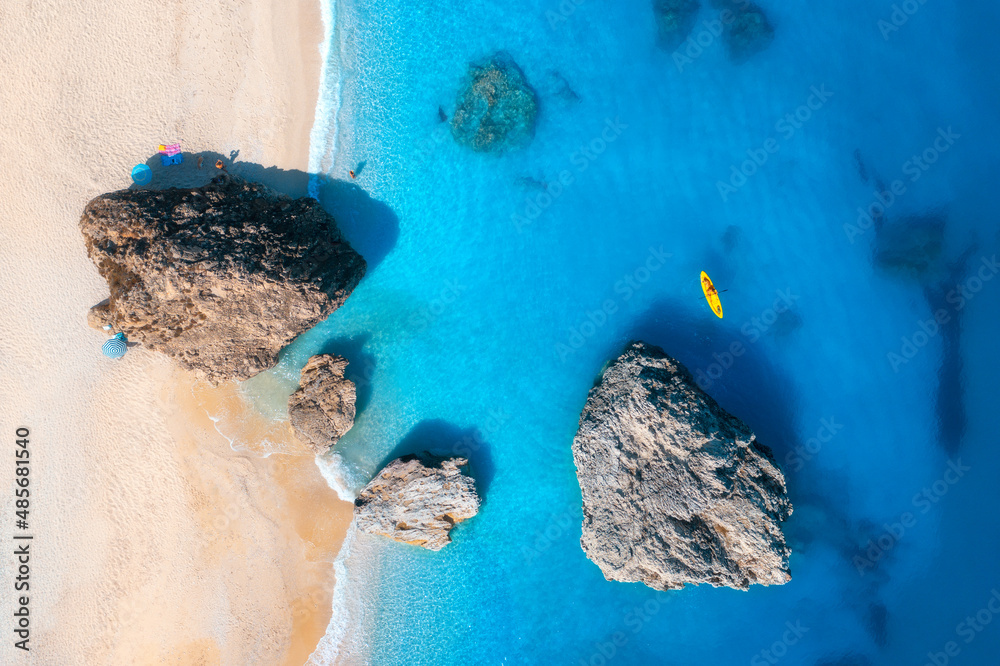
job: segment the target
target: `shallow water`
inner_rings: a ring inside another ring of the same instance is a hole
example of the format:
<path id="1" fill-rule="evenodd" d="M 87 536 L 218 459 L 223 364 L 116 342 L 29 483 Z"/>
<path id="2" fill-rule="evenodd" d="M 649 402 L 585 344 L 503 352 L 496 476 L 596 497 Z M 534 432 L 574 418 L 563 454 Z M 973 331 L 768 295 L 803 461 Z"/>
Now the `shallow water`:
<path id="1" fill-rule="evenodd" d="M 369 274 L 344 307 L 285 351 L 280 367 L 244 386 L 262 410 L 277 417 L 305 359 L 321 350 L 345 354 L 360 392 L 357 424 L 321 466 L 331 485 L 348 498 L 395 454 L 426 449 L 469 455 L 486 501 L 480 515 L 455 529 L 453 544 L 437 554 L 359 535 L 344 552 L 338 602 L 354 624 L 340 652 L 351 663 L 762 664 L 918 664 L 953 640 L 960 653 L 951 663 L 986 664 L 1000 659 L 1000 622 L 972 632 L 958 623 L 986 606 L 999 583 L 995 430 L 987 420 L 997 405 L 993 378 L 1000 284 L 989 267 L 1000 240 L 993 212 L 997 109 L 995 7 L 927 2 L 893 32 L 881 32 L 894 6 L 853 0 L 824 7 L 765 2 L 777 35 L 769 49 L 736 66 L 705 23 L 715 16 L 706 5 L 695 31 L 705 45 L 682 62 L 657 47 L 650 0 L 596 3 L 374 0 L 326 6 L 331 25 L 325 96 L 313 136 L 313 163 L 340 182 L 352 168 L 371 199 L 338 196 L 352 185 L 326 186 L 320 194 L 369 265 Z M 750 590 L 692 589 L 668 593 L 605 580 L 579 548 L 581 509 L 570 445 L 586 395 L 603 365 L 633 337 L 656 343 L 688 366 L 722 405 L 749 424 L 782 462 L 796 512 L 786 525 L 794 580 L 783 587 Z M 451 114 L 467 67 L 500 49 L 514 57 L 539 95 L 541 110 L 535 138 L 526 149 L 499 156 L 475 154 L 454 143 L 437 110 Z M 888 226 L 915 214 L 946 218 L 939 271 L 923 278 L 875 269 L 872 254 Z M 964 291 L 942 305 L 952 324 L 933 329 L 926 282 L 948 295 L 956 275 Z M 717 320 L 705 304 L 697 279 L 705 269 L 724 293 L 725 320 Z M 858 213 L 900 181 L 883 218 L 860 225 Z M 910 159 L 927 149 L 935 161 L 924 170 Z M 948 266 L 968 249 L 965 272 Z M 729 180 L 739 167 L 753 175 Z"/>

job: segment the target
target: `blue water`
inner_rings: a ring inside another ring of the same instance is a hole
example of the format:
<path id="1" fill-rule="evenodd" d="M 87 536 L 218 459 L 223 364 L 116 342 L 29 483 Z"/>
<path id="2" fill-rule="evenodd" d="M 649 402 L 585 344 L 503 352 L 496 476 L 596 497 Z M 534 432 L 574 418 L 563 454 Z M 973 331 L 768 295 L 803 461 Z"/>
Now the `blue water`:
<path id="1" fill-rule="evenodd" d="M 454 542 L 438 554 L 359 535 L 345 555 L 343 608 L 351 623 L 339 653 L 347 664 L 923 664 L 955 642 L 949 664 L 1000 664 L 1000 620 L 974 630 L 958 623 L 982 610 L 1000 584 L 995 377 L 1000 278 L 970 284 L 962 306 L 946 304 L 960 334 L 916 335 L 933 311 L 918 282 L 873 268 L 874 228 L 851 230 L 878 182 L 906 184 L 885 215 L 890 224 L 915 214 L 946 217 L 944 264 L 969 250 L 968 270 L 939 278 L 967 280 L 999 250 L 996 208 L 999 10 L 989 4 L 928 1 L 885 39 L 878 25 L 894 12 L 891 2 L 762 3 L 777 31 L 771 48 L 736 66 L 716 38 L 681 68 L 656 43 L 650 0 L 616 2 L 340 0 L 325 7 L 332 22 L 326 78 L 313 147 L 314 158 L 336 182 L 358 169 L 357 190 L 343 182 L 324 188 L 323 199 L 369 264 L 369 274 L 342 309 L 291 347 L 270 379 L 290 387 L 307 356 L 322 350 L 345 354 L 360 390 L 358 422 L 321 467 L 347 498 L 396 453 L 426 449 L 469 455 L 485 499 L 481 514 L 454 530 Z M 586 396 L 601 368 L 633 337 L 656 343 L 706 379 L 707 392 L 752 427 L 783 465 L 796 512 L 784 527 L 792 550 L 790 584 L 744 592 L 704 587 L 666 593 L 605 580 L 579 547 L 582 513 L 570 446 Z M 502 49 L 512 55 L 539 94 L 541 109 L 535 139 L 525 150 L 499 156 L 474 154 L 455 143 L 437 117 L 438 105 L 450 115 L 468 65 Z M 773 150 L 745 183 L 722 197 L 718 183 L 767 144 Z M 725 320 L 716 319 L 702 298 L 697 275 L 703 269 L 724 289 Z M 914 182 L 910 157 L 934 146 L 940 131 L 952 138 Z M 905 363 L 891 362 L 905 338 L 922 343 Z M 961 382 L 938 395 L 942 364 Z M 797 127 L 780 122 L 799 109 Z"/>

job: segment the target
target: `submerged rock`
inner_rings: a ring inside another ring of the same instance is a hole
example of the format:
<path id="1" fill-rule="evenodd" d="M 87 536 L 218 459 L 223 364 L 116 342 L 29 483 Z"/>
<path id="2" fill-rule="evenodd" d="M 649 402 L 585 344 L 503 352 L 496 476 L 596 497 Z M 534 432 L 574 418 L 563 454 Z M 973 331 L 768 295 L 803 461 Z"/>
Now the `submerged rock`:
<path id="1" fill-rule="evenodd" d="M 538 108 L 537 97 L 519 68 L 506 54 L 495 54 L 486 64 L 470 66 L 466 87 L 459 95 L 456 109 L 451 122 L 452 135 L 458 143 L 465 145 L 478 152 L 501 152 L 526 146 L 533 137 Z"/>
<path id="2" fill-rule="evenodd" d="M 355 502 L 355 519 L 358 529 L 368 533 L 386 536 L 395 540 L 437 551 L 451 542 L 449 532 L 455 525 L 476 515 L 480 504 L 473 479 L 461 471 L 469 464 L 465 458 L 449 458 L 425 463 L 413 455 L 394 460 L 381 471 L 361 492 Z"/>
<path id="3" fill-rule="evenodd" d="M 131 339 L 170 356 L 183 366 L 204 373 L 211 381 L 244 380 L 275 365 L 278 351 L 340 307 L 365 274 L 366 262 L 344 239 L 333 220 L 314 199 L 290 199 L 259 184 L 221 176 L 199 189 L 125 190 L 99 196 L 86 205 L 80 224 L 89 256 L 108 283 L 111 297 L 89 319 L 108 323 Z"/>
<path id="4" fill-rule="evenodd" d="M 300 386 L 289 398 L 288 409 L 290 423 L 297 438 L 317 454 L 324 454 L 353 426 L 356 410 L 356 390 L 353 382 L 344 377 L 348 361 L 342 357 L 325 354 L 311 357 L 301 371 Z"/>
<path id="5" fill-rule="evenodd" d="M 653 5 L 658 34 L 659 45 L 666 50 L 674 50 L 684 42 L 694 27 L 700 8 L 699 0 L 654 0 Z"/>
<path id="6" fill-rule="evenodd" d="M 881 225 L 876 231 L 876 246 L 874 254 L 874 264 L 880 269 L 903 277 L 912 278 L 926 284 L 937 282 L 943 279 L 947 272 L 942 256 L 944 237 L 945 221 L 943 217 L 931 215 L 906 217 L 894 223 Z"/>
<path id="7" fill-rule="evenodd" d="M 747 589 L 751 584 L 782 584 L 790 580 L 789 551 L 779 524 L 792 513 L 783 476 L 767 449 L 756 442 L 752 431 L 697 387 L 689 371 L 658 348 L 637 341 L 606 368 L 598 384 L 590 391 L 572 447 L 583 499 L 583 549 L 609 580 L 643 583 L 657 590 L 677 589 L 691 583 Z"/>
<path id="8" fill-rule="evenodd" d="M 727 25 L 725 31 L 725 39 L 729 55 L 733 60 L 740 61 L 744 60 L 767 48 L 772 42 L 774 38 L 774 29 L 762 8 L 751 2 L 745 2 L 737 0 L 731 3 L 721 2 L 715 6 L 728 6 L 728 10 L 733 13 L 732 19 Z"/>

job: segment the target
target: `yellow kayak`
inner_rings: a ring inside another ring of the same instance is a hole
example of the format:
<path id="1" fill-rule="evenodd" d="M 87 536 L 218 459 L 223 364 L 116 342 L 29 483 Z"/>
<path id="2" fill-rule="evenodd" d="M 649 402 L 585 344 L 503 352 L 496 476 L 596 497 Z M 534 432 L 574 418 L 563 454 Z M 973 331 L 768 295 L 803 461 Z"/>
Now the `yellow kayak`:
<path id="1" fill-rule="evenodd" d="M 723 318 L 723 312 L 720 299 L 717 291 L 712 281 L 705 271 L 701 271 L 701 285 L 705 296 L 711 308 L 718 318 Z"/>

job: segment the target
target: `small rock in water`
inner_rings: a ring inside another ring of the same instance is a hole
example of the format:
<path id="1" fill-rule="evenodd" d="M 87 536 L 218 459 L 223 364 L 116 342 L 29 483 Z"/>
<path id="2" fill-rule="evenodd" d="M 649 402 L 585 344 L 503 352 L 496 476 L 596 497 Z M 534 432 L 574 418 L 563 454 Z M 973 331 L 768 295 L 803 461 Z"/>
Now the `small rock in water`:
<path id="1" fill-rule="evenodd" d="M 549 77 L 552 83 L 552 87 L 555 95 L 568 102 L 576 102 L 580 101 L 580 96 L 573 89 L 565 78 L 557 71 L 549 71 Z"/>
<path id="2" fill-rule="evenodd" d="M 411 455 L 392 461 L 362 490 L 355 501 L 355 519 L 358 529 L 365 532 L 389 537 L 395 540 L 437 551 L 451 542 L 449 533 L 455 525 L 476 515 L 481 505 L 473 479 L 461 471 L 469 464 L 466 458 L 441 459 L 425 462 Z"/>
<path id="3" fill-rule="evenodd" d="M 452 134 L 457 142 L 479 152 L 500 152 L 525 147 L 533 139 L 538 107 L 537 97 L 519 68 L 506 54 L 496 54 L 485 64 L 471 66 L 466 87 L 459 94 L 456 110 L 451 121 Z"/>
<path id="4" fill-rule="evenodd" d="M 906 217 L 890 224 L 886 224 L 877 230 L 874 260 L 876 267 L 888 272 L 915 279 L 923 284 L 930 284 L 938 281 L 948 273 L 942 257 L 944 237 L 945 220 L 943 216 L 928 215 Z"/>
<path id="5" fill-rule="evenodd" d="M 730 58 L 736 61 L 743 61 L 767 48 L 774 39 L 774 29 L 762 8 L 751 2 L 734 2 L 731 10 L 735 16 L 734 20 L 726 27 L 726 43 Z"/>
<path id="6" fill-rule="evenodd" d="M 654 0 L 653 6 L 658 33 L 658 42 L 661 47 L 669 51 L 673 51 L 685 41 L 695 25 L 700 8 L 699 0 Z"/>
<path id="7" fill-rule="evenodd" d="M 658 590 L 676 589 L 692 583 L 746 589 L 752 584 L 771 585 L 789 582 L 788 549 L 780 525 L 792 512 L 783 477 L 768 449 L 758 444 L 748 426 L 726 412 L 696 385 L 691 373 L 657 347 L 635 341 L 606 370 L 589 394 L 572 448 L 582 494 L 584 519 L 581 546 L 609 580 L 639 582 Z"/>
<path id="8" fill-rule="evenodd" d="M 728 253 L 732 252 L 742 239 L 742 228 L 737 225 L 729 225 L 724 234 L 722 240 L 724 250 Z"/>
<path id="9" fill-rule="evenodd" d="M 288 408 L 290 422 L 297 438 L 317 454 L 325 454 L 353 425 L 356 412 L 356 393 L 355 384 L 344 377 L 348 361 L 342 357 L 325 354 L 311 357 L 301 371 L 300 387 L 289 397 Z"/>

